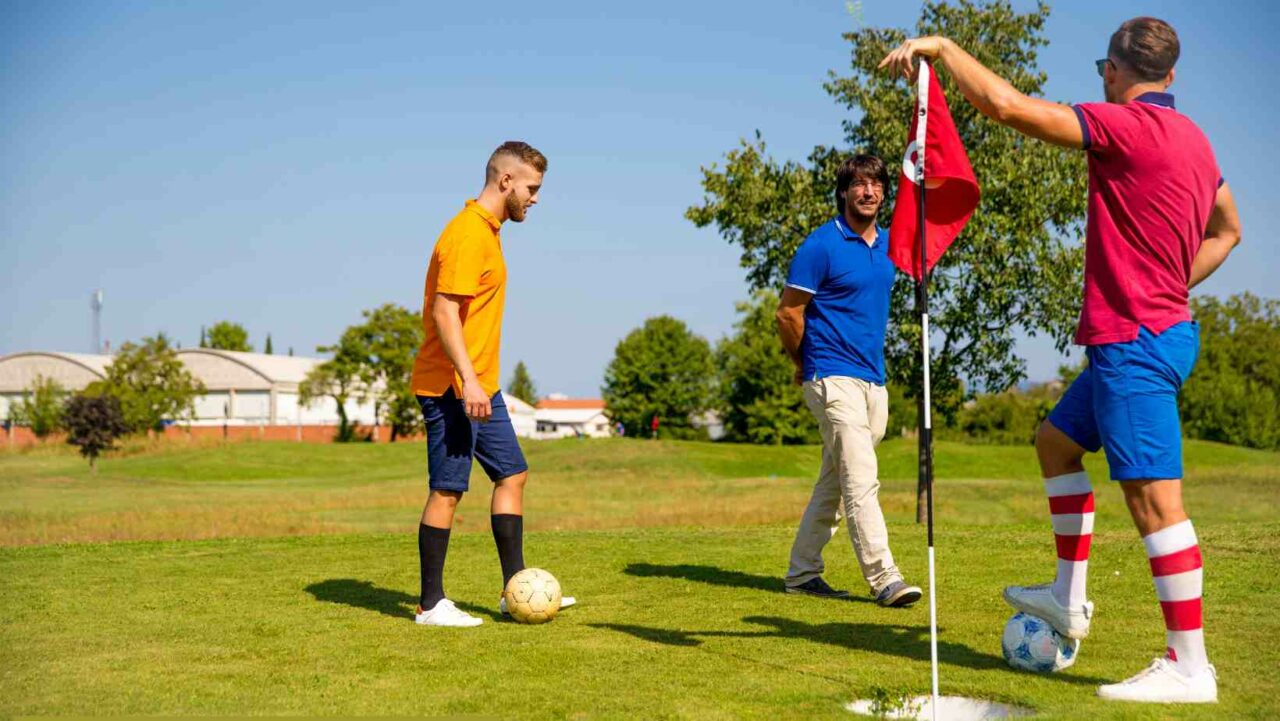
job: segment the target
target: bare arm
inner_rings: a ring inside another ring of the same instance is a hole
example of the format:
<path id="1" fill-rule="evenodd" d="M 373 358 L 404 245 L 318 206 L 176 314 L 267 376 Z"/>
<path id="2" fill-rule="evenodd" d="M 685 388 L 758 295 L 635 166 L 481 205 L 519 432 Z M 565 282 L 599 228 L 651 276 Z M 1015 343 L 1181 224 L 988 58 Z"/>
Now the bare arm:
<path id="1" fill-rule="evenodd" d="M 461 318 L 461 306 L 469 300 L 466 296 L 437 293 L 432 300 L 431 309 L 432 318 L 442 343 L 445 352 L 461 379 L 465 412 L 469 418 L 483 422 L 488 420 L 492 412 L 490 398 L 481 387 L 465 343 Z"/>
<path id="2" fill-rule="evenodd" d="M 1241 240 L 1241 225 L 1233 197 L 1228 186 L 1224 183 L 1217 191 L 1214 207 L 1208 222 L 1204 239 L 1193 261 L 1188 286 L 1189 290 L 1207 278 L 1224 262 L 1231 251 Z"/>
<path id="3" fill-rule="evenodd" d="M 1074 110 L 1069 106 L 1027 96 L 984 66 L 953 41 L 942 37 L 909 39 L 883 59 L 879 66 L 904 75 L 910 81 L 913 77 L 913 58 L 919 56 L 935 60 L 945 65 L 965 98 L 983 114 L 1026 135 L 1057 145 L 1078 149 L 1084 148 L 1083 132 Z"/>
<path id="4" fill-rule="evenodd" d="M 775 315 L 779 334 L 784 348 L 796 367 L 795 379 L 798 385 L 803 381 L 801 346 L 805 328 L 805 309 L 812 298 L 812 294 L 790 287 L 785 287 Z"/>

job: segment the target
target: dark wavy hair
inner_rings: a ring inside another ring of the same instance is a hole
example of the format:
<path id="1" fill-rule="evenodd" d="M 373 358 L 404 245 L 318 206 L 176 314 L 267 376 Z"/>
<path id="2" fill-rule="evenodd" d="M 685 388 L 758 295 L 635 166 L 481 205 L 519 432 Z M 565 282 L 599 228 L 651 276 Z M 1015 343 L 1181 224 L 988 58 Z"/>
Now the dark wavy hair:
<path id="1" fill-rule="evenodd" d="M 887 167 L 883 160 L 875 156 L 866 154 L 859 154 L 846 159 L 841 165 L 837 174 L 837 182 L 835 192 L 835 200 L 839 215 L 843 215 L 845 211 L 845 194 L 855 178 L 878 181 L 887 190 L 889 178 Z"/>

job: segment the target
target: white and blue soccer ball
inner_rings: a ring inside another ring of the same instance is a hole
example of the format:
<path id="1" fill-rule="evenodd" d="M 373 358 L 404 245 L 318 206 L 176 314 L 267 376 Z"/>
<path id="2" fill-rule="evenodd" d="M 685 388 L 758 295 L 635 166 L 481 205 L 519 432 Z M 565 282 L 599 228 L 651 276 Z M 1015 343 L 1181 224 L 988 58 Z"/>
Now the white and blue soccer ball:
<path id="1" fill-rule="evenodd" d="M 1069 667 L 1075 662 L 1080 642 L 1063 636 L 1042 618 L 1018 611 L 1007 622 L 1002 637 L 1003 656 L 1012 668 L 1040 673 L 1060 671 Z"/>

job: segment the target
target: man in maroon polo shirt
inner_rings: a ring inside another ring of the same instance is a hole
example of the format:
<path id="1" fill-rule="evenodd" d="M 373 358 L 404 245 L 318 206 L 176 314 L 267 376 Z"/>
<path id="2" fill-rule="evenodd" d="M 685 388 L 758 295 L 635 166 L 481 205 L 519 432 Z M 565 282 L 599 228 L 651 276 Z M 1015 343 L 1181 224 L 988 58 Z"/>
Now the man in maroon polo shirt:
<path id="1" fill-rule="evenodd" d="M 1085 453 L 1105 449 L 1113 480 L 1120 481 L 1129 510 L 1144 543 L 1166 625 L 1166 652 L 1145 670 L 1125 681 L 1100 687 L 1098 694 L 1107 699 L 1155 702 L 1216 702 L 1216 672 L 1205 653 L 1201 604 L 1203 571 L 1198 542 L 1182 503 L 1181 435 L 1176 395 L 1194 367 L 1200 336 L 1188 310 L 1188 291 L 1218 268 L 1241 238 L 1240 224 L 1231 193 L 1221 176 L 1209 141 L 1192 121 L 1178 112 L 1169 92 L 1180 47 L 1175 30 L 1160 19 L 1140 17 L 1125 22 L 1111 37 L 1106 57 L 1096 62 L 1107 102 L 1066 106 L 1023 95 L 946 37 L 908 39 L 880 64 L 910 78 L 914 56 L 932 59 L 947 67 L 963 95 L 983 114 L 1026 135 L 1088 153 L 1089 187 L 1083 306 L 1075 342 L 1085 346 L 1089 362 L 1037 433 L 1036 447 L 1049 500 L 1058 558 L 1056 580 L 1051 584 L 1006 587 L 1004 597 L 1013 607 L 1044 619 L 1071 639 L 1086 637 L 1094 608 L 1085 595 L 1085 576 L 1093 526 L 1093 491 L 1082 462 Z"/>

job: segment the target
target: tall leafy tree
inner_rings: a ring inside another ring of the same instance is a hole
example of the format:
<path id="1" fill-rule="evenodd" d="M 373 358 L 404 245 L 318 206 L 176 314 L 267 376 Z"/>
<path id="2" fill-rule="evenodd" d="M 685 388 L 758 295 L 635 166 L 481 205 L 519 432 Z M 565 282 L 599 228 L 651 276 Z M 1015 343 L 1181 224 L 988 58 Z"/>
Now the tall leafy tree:
<path id="1" fill-rule="evenodd" d="M 693 438 L 704 434 L 692 425 L 689 417 L 712 408 L 715 373 L 709 342 L 692 332 L 685 323 L 672 317 L 664 315 L 647 319 L 643 326 L 632 331 L 616 346 L 614 357 L 607 368 L 603 393 L 609 417 L 624 424 L 628 436 L 641 437 L 650 434 L 650 422 L 655 415 L 659 418 L 662 436 L 670 438 Z"/>
<path id="2" fill-rule="evenodd" d="M 1201 348 L 1197 365 L 1179 398 L 1185 433 L 1192 437 L 1266 449 L 1280 449 L 1280 300 L 1260 298 L 1248 292 L 1222 300 L 1211 297 L 1192 298 L 1192 309 L 1201 329 Z"/>
<path id="3" fill-rule="evenodd" d="M 408 388 L 391 396 L 384 410 L 383 418 L 391 430 L 391 441 L 404 436 L 410 436 L 417 432 L 421 432 L 423 425 L 423 419 L 421 409 L 416 397 Z"/>
<path id="4" fill-rule="evenodd" d="M 415 358 L 423 339 L 422 316 L 396 304 L 388 303 L 363 313 L 364 322 L 349 329 L 344 335 L 352 334 L 349 344 L 361 357 L 359 379 L 374 397 L 390 428 L 392 439 L 414 433 L 421 425 L 421 412 L 410 385 Z"/>
<path id="5" fill-rule="evenodd" d="M 347 414 L 346 404 L 350 399 L 363 400 L 367 397 L 367 390 L 360 380 L 364 357 L 363 349 L 348 328 L 335 346 L 317 346 L 317 352 L 334 354 L 332 358 L 316 365 L 307 374 L 299 385 L 299 402 L 304 406 L 308 406 L 323 398 L 333 398 L 339 418 L 339 427 L 335 440 L 347 443 L 356 439 L 356 433 Z"/>
<path id="6" fill-rule="evenodd" d="M 728 440 L 765 444 L 814 443 L 821 441 L 816 424 L 805 403 L 802 389 L 793 382 L 794 366 L 779 342 L 774 315 L 779 298 L 773 291 L 757 291 L 750 302 L 737 303 L 737 310 L 740 315 L 732 335 L 721 340 L 715 350 L 715 365 L 720 370 L 719 403 Z"/>
<path id="7" fill-rule="evenodd" d="M 533 380 L 526 366 L 523 361 L 518 361 L 514 369 L 512 378 L 507 389 L 508 394 L 526 402 L 530 404 L 536 404 L 538 400 L 538 394 Z"/>
<path id="8" fill-rule="evenodd" d="M 145 338 L 139 343 L 125 342 L 107 368 L 105 378 L 89 385 L 90 395 L 108 395 L 117 399 L 121 407 L 126 428 L 132 433 L 163 430 L 165 421 L 181 421 L 193 417 L 195 399 L 205 393 L 205 386 L 189 372 L 178 357 L 168 338 L 162 333 L 154 337 Z"/>
<path id="9" fill-rule="evenodd" d="M 15 405 L 15 421 L 20 425 L 28 426 L 35 436 L 42 439 L 62 429 L 63 406 L 67 395 L 66 390 L 54 379 L 37 376 L 21 402 Z"/>
<path id="10" fill-rule="evenodd" d="M 207 335 L 207 347 L 221 350 L 247 352 L 252 352 L 253 348 L 248 341 L 248 332 L 242 325 L 229 321 L 219 321 L 209 328 Z"/>
<path id="11" fill-rule="evenodd" d="M 268 333 L 265 340 L 264 349 L 264 353 L 271 356 L 274 352 L 273 347 L 272 338 L 270 333 Z"/>
<path id="12" fill-rule="evenodd" d="M 1078 311 L 1086 180 L 1084 155 L 1027 139 L 983 117 L 961 97 L 943 68 L 938 73 L 951 100 L 951 111 L 982 188 L 982 202 L 968 226 L 936 268 L 931 279 L 931 324 L 936 333 L 931 369 L 935 406 L 944 418 L 953 418 L 965 396 L 965 387 L 1006 388 L 1025 377 L 1025 361 L 1013 352 L 1018 335 L 1049 335 L 1061 350 L 1069 343 Z M 1028 13 L 1016 13 L 1005 0 L 984 4 L 965 1 L 925 3 L 916 31 L 866 27 L 844 35 L 851 45 L 849 75 L 831 77 L 825 91 L 851 112 L 844 124 L 844 147 L 816 146 L 805 162 L 773 160 L 760 133 L 725 156 L 723 164 L 703 168 L 704 201 L 685 213 L 698 227 L 715 226 L 727 241 L 741 248 L 741 263 L 753 289 L 781 288 L 792 254 L 808 233 L 835 213 L 833 198 L 835 169 L 842 157 L 855 151 L 879 155 L 897 169 L 913 110 L 913 96 L 901 81 L 875 69 L 884 55 L 909 35 L 941 34 L 951 37 L 1025 94 L 1040 96 L 1047 78 L 1037 65 L 1037 50 L 1047 44 L 1043 31 L 1049 8 L 1044 2 Z M 887 349 L 890 382 L 916 397 L 920 389 L 919 327 L 909 278 L 901 275 L 894 289 Z M 889 222 L 892 194 L 884 206 L 881 223 Z"/>
<path id="13" fill-rule="evenodd" d="M 335 345 L 317 347 L 318 352 L 334 354 L 332 358 L 315 367 L 300 386 L 300 400 L 307 405 L 322 397 L 332 398 L 336 403 L 339 416 L 338 441 L 356 440 L 357 434 L 347 415 L 345 406 L 348 400 L 374 400 L 379 414 L 390 425 L 392 439 L 413 433 L 421 423 L 420 412 L 411 387 L 413 364 L 422 339 L 421 315 L 398 305 L 389 303 L 362 313 L 363 322 L 347 327 Z"/>
<path id="14" fill-rule="evenodd" d="M 118 398 L 108 395 L 91 395 L 83 393 L 68 398 L 64 408 L 62 422 L 68 433 L 67 442 L 78 447 L 82 455 L 90 461 L 91 472 L 96 473 L 96 460 L 101 453 L 112 448 L 116 439 L 127 432 L 128 427 Z"/>

